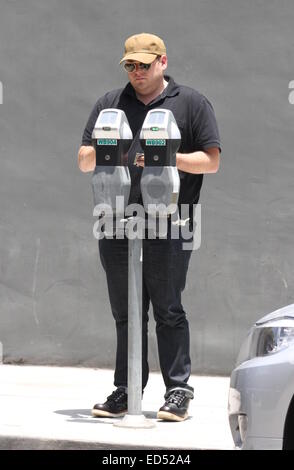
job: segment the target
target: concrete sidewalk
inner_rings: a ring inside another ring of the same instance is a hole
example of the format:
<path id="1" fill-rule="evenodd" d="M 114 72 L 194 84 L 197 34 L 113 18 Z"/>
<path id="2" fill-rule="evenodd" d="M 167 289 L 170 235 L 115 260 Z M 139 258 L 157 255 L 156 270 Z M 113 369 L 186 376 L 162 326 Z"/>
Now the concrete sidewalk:
<path id="1" fill-rule="evenodd" d="M 155 422 L 155 427 L 151 429 L 128 429 L 112 426 L 119 419 L 95 418 L 91 416 L 91 408 L 95 403 L 104 401 L 113 390 L 113 372 L 109 370 L 65 367 L 0 365 L 0 449 L 179 449 L 234 449 L 227 416 L 227 400 L 229 384 L 229 377 L 215 377 L 192 376 L 189 383 L 195 388 L 195 397 L 190 404 L 190 418 L 183 422 L 164 422 L 156 419 L 157 411 L 164 401 L 163 397 L 165 390 L 161 375 L 157 373 L 151 373 L 142 404 L 143 414 Z"/>

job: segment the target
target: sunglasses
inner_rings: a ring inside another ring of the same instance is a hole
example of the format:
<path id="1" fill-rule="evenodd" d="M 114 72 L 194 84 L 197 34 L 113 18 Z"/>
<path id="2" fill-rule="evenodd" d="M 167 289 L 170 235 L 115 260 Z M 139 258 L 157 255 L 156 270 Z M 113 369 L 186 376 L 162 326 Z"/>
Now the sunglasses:
<path id="1" fill-rule="evenodd" d="M 135 70 L 148 71 L 150 68 L 152 64 L 136 63 L 124 63 L 124 69 L 129 73 L 131 73 L 135 71 Z"/>

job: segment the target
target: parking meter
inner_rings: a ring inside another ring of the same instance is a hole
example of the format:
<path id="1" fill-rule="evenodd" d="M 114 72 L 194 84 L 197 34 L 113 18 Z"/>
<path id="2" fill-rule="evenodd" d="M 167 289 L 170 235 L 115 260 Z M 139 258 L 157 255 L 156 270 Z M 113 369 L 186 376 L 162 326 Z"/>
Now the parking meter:
<path id="1" fill-rule="evenodd" d="M 133 138 L 131 129 L 124 111 L 117 109 L 111 108 L 102 110 L 99 115 L 95 124 L 92 134 L 92 143 L 96 151 L 96 166 L 92 178 L 92 185 L 94 196 L 94 202 L 95 206 L 99 204 L 108 206 L 112 210 L 112 214 L 123 217 L 125 209 L 128 203 L 131 185 L 131 180 L 127 163 L 127 154 Z M 116 205 L 118 196 L 123 197 L 123 204 Z"/>
<path id="2" fill-rule="evenodd" d="M 109 218 L 114 216 L 124 218 L 120 221 L 126 222 L 125 215 L 131 188 L 131 180 L 128 167 L 127 155 L 133 138 L 132 133 L 125 114 L 122 110 L 114 109 L 106 109 L 101 111 L 97 119 L 92 135 L 92 142 L 96 152 L 96 165 L 92 179 L 95 206 L 100 205 L 95 215 L 103 212 L 103 206 L 111 207 L 112 215 L 105 216 Z M 153 427 L 153 423 L 148 421 L 142 413 L 141 405 L 142 397 L 142 280 L 143 276 L 142 265 L 142 240 L 128 237 L 128 412 L 124 419 L 116 426 L 140 428 Z M 114 234 L 112 226 L 104 231 L 106 236 Z M 115 230 L 116 237 L 121 235 L 121 227 Z M 123 204 L 116 205 L 118 197 L 123 198 Z M 122 230 L 124 234 L 128 235 L 127 223 Z"/>
<path id="3" fill-rule="evenodd" d="M 141 179 L 141 189 L 144 208 L 147 213 L 154 212 L 154 205 L 164 204 L 167 208 L 170 204 L 177 205 L 180 187 L 180 180 L 176 164 L 176 153 L 180 145 L 181 139 L 181 135 L 172 111 L 160 108 L 149 111 L 144 121 L 140 135 L 140 139 L 141 145 L 144 151 L 144 167 Z M 169 213 L 176 210 L 172 209 Z"/>

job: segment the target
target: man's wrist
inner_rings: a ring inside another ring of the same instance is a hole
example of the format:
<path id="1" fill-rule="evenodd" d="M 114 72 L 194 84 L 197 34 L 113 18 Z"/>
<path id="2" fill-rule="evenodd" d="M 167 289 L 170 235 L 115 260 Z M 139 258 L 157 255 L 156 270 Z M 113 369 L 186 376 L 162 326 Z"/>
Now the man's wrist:
<path id="1" fill-rule="evenodd" d="M 185 155 L 181 153 L 177 153 L 176 156 L 176 167 L 181 170 L 181 166 L 183 161 L 184 156 Z"/>

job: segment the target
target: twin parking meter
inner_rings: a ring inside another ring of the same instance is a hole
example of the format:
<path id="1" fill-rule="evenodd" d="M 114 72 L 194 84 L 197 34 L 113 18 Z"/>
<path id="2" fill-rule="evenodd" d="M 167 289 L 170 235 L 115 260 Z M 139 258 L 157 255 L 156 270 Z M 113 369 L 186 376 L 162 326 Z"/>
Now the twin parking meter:
<path id="1" fill-rule="evenodd" d="M 92 134 L 93 144 L 96 150 L 96 166 L 92 179 L 95 205 L 99 204 L 101 213 L 101 206 L 112 210 L 112 214 L 125 220 L 124 232 L 128 239 L 128 412 L 123 419 L 114 424 L 115 426 L 135 428 L 149 428 L 155 425 L 142 414 L 141 404 L 142 398 L 142 236 L 134 237 L 128 237 L 128 219 L 124 219 L 130 192 L 131 182 L 127 161 L 127 153 L 132 141 L 132 133 L 124 112 L 116 109 L 104 109 L 99 115 Z M 140 142 L 144 152 L 144 167 L 141 178 L 141 190 L 145 214 L 148 221 L 148 235 L 149 233 L 149 218 L 156 220 L 165 218 L 177 210 L 177 204 L 180 186 L 180 181 L 176 164 L 176 153 L 180 145 L 181 139 L 180 132 L 172 112 L 164 109 L 156 109 L 149 111 L 144 121 L 140 135 Z M 124 196 L 124 203 L 117 208 L 117 196 Z M 158 235 L 156 227 L 154 235 Z M 99 215 L 94 209 L 94 215 Z"/>
<path id="2" fill-rule="evenodd" d="M 152 216 L 164 215 L 165 211 L 168 215 L 176 211 L 180 187 L 180 181 L 176 163 L 176 154 L 181 142 L 180 132 L 173 114 L 170 110 L 162 109 L 155 109 L 148 112 L 143 124 L 140 134 L 140 142 L 144 152 L 144 167 L 141 179 L 141 190 L 144 208 L 145 212 Z M 131 187 L 131 180 L 128 165 L 128 153 L 133 137 L 126 115 L 122 110 L 112 108 L 102 110 L 98 117 L 92 133 L 92 142 L 96 152 L 96 166 L 92 178 L 92 184 L 94 199 L 94 205 L 105 206 L 106 210 L 111 209 L 113 215 L 124 218 Z M 117 203 L 119 196 L 124 203 Z"/>

